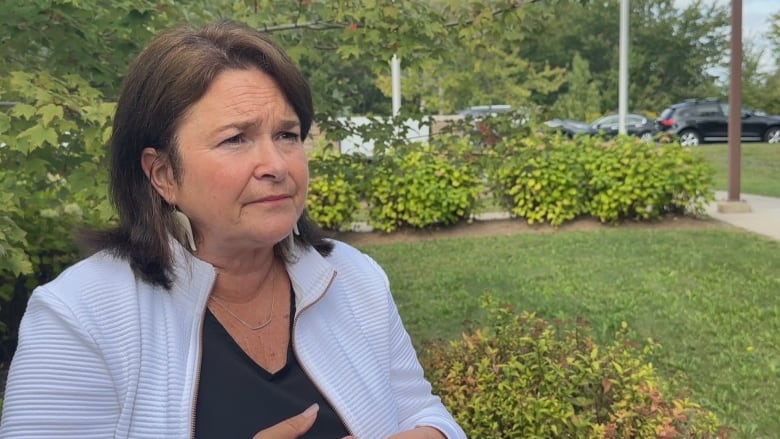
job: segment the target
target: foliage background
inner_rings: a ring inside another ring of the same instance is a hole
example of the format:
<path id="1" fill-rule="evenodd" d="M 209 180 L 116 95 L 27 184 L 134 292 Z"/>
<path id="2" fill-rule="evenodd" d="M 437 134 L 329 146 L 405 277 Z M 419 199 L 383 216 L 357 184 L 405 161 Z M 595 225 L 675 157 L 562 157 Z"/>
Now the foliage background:
<path id="1" fill-rule="evenodd" d="M 114 220 L 105 189 L 105 144 L 110 135 L 110 119 L 122 76 L 130 61 L 154 34 L 176 23 L 199 24 L 222 17 L 233 18 L 273 34 L 310 78 L 315 94 L 316 120 L 333 135 L 344 135 L 335 122 L 337 116 L 361 115 L 386 116 L 390 114 L 390 57 L 396 53 L 403 63 L 403 118 L 450 113 L 465 106 L 504 102 L 539 119 L 555 116 L 587 119 L 616 107 L 618 0 L 526 0 L 398 0 L 394 2 L 375 0 L 120 0 L 109 2 L 94 0 L 0 0 L 0 138 L 0 320 L 12 326 L 4 333 L 0 361 L 9 359 L 14 347 L 13 330 L 33 286 L 46 282 L 79 256 L 70 234 L 76 226 L 100 226 Z M 689 97 L 725 96 L 725 86 L 710 72 L 726 64 L 727 10 L 713 2 L 693 1 L 686 8 L 675 9 L 673 0 L 633 0 L 632 9 L 630 108 L 655 113 L 670 103 Z M 768 71 L 758 69 L 756 48 L 747 45 L 744 105 L 780 114 L 780 70 L 776 64 Z M 780 16 L 775 12 L 770 38 L 773 50 L 780 49 Z"/>
<path id="2" fill-rule="evenodd" d="M 463 106 L 502 102 L 538 119 L 550 116 L 588 118 L 614 107 L 617 43 L 618 1 L 562 0 L 535 1 L 513 0 L 404 0 L 392 2 L 373 0 L 143 0 L 104 2 L 96 0 L 39 0 L 23 2 L 0 1 L 0 25 L 6 30 L 0 38 L 0 279 L 0 321 L 19 313 L 32 286 L 45 281 L 78 255 L 69 234 L 76 225 L 100 225 L 113 220 L 105 189 L 104 157 L 112 110 L 124 70 L 145 43 L 161 30 L 177 23 L 199 24 L 224 17 L 240 20 L 273 34 L 308 75 L 315 93 L 316 119 L 331 137 L 345 134 L 335 117 L 357 114 L 387 116 L 390 110 L 389 58 L 395 53 L 403 61 L 403 118 L 451 112 Z M 709 72 L 725 62 L 727 12 L 723 7 L 698 1 L 677 10 L 671 0 L 638 0 L 631 2 L 631 108 L 652 111 L 684 97 L 723 94 L 723 88 Z M 778 69 L 768 72 L 751 69 L 757 56 L 747 50 L 745 105 L 778 111 Z M 780 46 L 780 13 L 776 13 L 769 41 Z"/>

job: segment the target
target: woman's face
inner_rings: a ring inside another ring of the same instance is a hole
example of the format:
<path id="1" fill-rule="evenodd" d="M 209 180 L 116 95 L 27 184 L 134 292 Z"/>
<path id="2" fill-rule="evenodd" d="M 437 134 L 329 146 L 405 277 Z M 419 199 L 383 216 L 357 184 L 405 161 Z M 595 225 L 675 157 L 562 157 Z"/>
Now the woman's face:
<path id="1" fill-rule="evenodd" d="M 299 119 L 272 78 L 258 69 L 224 71 L 218 75 L 205 94 L 187 113 L 176 133 L 182 172 L 180 183 L 173 188 L 173 201 L 190 219 L 202 242 L 198 243 L 198 250 L 228 251 L 272 246 L 288 236 L 302 212 L 307 194 L 308 176 L 307 158 L 303 147 Z"/>

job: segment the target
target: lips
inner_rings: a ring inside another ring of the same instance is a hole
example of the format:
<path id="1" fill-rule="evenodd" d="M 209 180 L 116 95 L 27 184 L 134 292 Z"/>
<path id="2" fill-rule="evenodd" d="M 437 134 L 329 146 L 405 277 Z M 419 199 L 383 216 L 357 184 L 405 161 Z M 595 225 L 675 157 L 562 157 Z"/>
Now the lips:
<path id="1" fill-rule="evenodd" d="M 260 203 L 264 203 L 277 201 L 284 200 L 292 198 L 292 196 L 290 195 L 284 194 L 280 194 L 278 195 L 272 195 L 256 199 L 250 202 L 249 204 Z"/>

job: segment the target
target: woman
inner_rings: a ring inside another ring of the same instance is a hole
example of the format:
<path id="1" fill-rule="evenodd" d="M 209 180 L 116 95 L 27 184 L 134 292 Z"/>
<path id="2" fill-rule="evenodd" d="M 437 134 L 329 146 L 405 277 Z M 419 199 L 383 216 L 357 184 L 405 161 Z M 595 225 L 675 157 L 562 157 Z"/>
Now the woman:
<path id="1" fill-rule="evenodd" d="M 347 245 L 323 238 L 304 215 L 309 173 L 303 143 L 312 122 L 312 98 L 306 81 L 284 53 L 263 35 L 235 22 L 219 22 L 200 29 L 179 28 L 162 34 L 140 54 L 125 79 L 115 115 L 111 145 L 111 195 L 120 217 L 114 230 L 93 233 L 91 241 L 98 251 L 33 292 L 21 326 L 19 346 L 10 370 L 0 432 L 1 437 L 141 438 L 145 437 L 296 438 L 462 438 L 466 436 L 431 391 L 395 307 L 384 272 L 372 259 Z"/>

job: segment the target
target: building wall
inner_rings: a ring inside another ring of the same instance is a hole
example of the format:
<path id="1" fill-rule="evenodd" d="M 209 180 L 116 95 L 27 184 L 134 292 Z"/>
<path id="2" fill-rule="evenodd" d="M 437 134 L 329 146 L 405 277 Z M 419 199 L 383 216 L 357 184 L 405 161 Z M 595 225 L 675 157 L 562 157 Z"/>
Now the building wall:
<path id="1" fill-rule="evenodd" d="M 426 141 L 430 135 L 435 135 L 439 133 L 451 123 L 462 120 L 464 116 L 456 115 L 436 115 L 431 117 L 432 122 L 428 128 L 427 133 L 421 134 L 422 138 L 414 139 L 417 141 Z M 325 134 L 321 132 L 317 124 L 313 123 L 308 136 L 304 143 L 305 150 L 310 153 L 316 150 L 319 144 L 325 141 Z M 329 146 L 335 151 L 342 152 L 346 149 L 352 149 L 351 143 L 359 139 L 350 138 L 352 139 L 346 139 L 342 142 L 336 141 L 329 142 Z"/>

